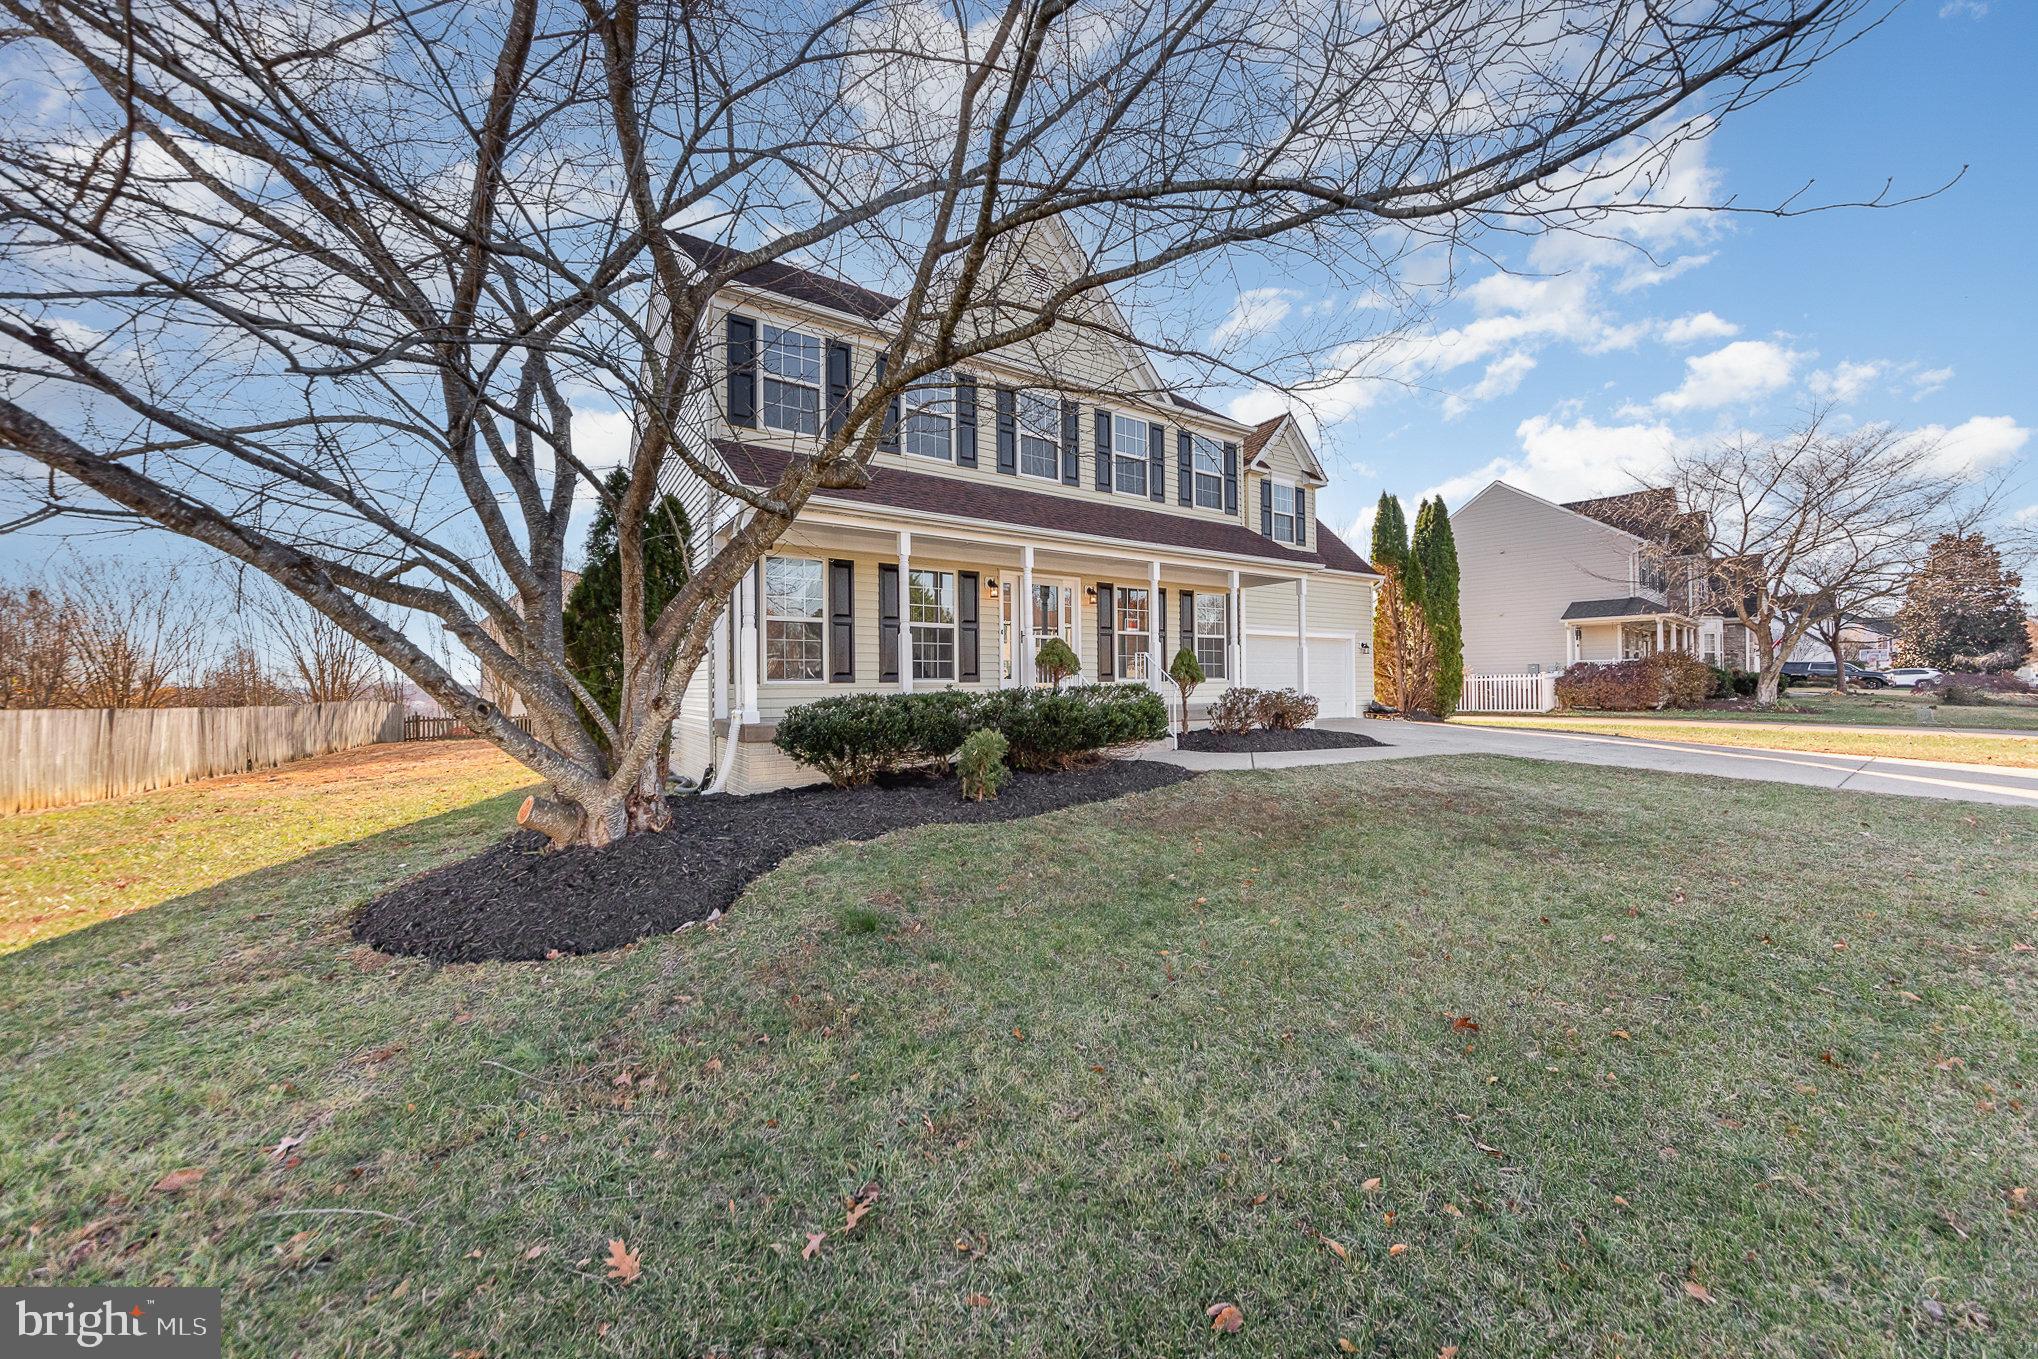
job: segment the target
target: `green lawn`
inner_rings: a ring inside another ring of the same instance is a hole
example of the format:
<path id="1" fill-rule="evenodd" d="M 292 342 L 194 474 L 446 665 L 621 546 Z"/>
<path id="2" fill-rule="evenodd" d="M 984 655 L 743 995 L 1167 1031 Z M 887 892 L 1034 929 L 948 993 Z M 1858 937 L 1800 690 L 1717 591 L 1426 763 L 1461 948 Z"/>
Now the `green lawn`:
<path id="1" fill-rule="evenodd" d="M 1826 724 L 1911 727 L 1990 728 L 2038 732 L 2038 700 L 2000 696 L 1978 706 L 1949 705 L 1932 696 L 1899 690 L 1870 691 L 1855 689 L 1843 695 L 1826 688 L 1794 687 L 1783 696 L 1783 707 L 1766 712 L 1750 706 L 1723 710 L 1623 713 L 1610 715 L 1631 720 L 1680 720 L 1692 718 L 1784 724 Z M 1919 709 L 1929 706 L 1935 710 L 1930 723 L 1923 722 Z"/>
<path id="2" fill-rule="evenodd" d="M 2019 768 L 2038 768 L 2038 731 L 2029 737 L 1927 730 L 1845 730 L 1810 724 L 1707 722 L 1686 715 L 1685 720 L 1653 719 L 1638 715 L 1558 712 L 1540 716 L 1466 716 L 1451 719 L 1465 725 L 1568 731 L 1651 740 L 1834 754 L 1938 761 Z"/>
<path id="3" fill-rule="evenodd" d="M 1495 759 L 1456 758 L 1212 776 L 1126 801 L 995 826 L 936 827 L 800 856 L 760 883 L 723 922 L 606 955 L 541 964 L 435 967 L 356 950 L 344 918 L 377 885 L 478 846 L 504 825 L 507 796 L 255 873 L 0 959 L 0 1281 L 207 1283 L 225 1288 L 229 1353 L 248 1356 L 1096 1355 L 1419 1356 L 2023 1355 L 2038 1351 L 2038 1145 L 2029 1101 L 2038 1066 L 2038 816 L 2026 811 Z M 634 1286 L 605 1280 L 601 1258 L 617 1237 L 642 1260 Z M 845 1234 L 846 1198 L 875 1180 L 877 1203 Z M 1207 1307 L 1242 1308 L 1237 1334 L 1212 1335 Z"/>

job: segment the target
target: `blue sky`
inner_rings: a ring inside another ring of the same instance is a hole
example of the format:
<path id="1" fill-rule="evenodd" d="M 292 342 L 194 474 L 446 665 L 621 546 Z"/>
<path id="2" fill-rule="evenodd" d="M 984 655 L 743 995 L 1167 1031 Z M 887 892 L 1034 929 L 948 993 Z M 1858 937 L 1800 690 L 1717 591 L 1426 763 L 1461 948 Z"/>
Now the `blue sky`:
<path id="1" fill-rule="evenodd" d="M 1537 270 L 1524 249 L 1506 259 L 1525 276 L 1475 268 L 1434 320 L 1480 358 L 1431 373 L 1416 391 L 1388 387 L 1319 433 L 1335 483 L 1324 497 L 1323 518 L 1339 530 L 1360 520 L 1383 488 L 1409 498 L 1441 489 L 1455 507 L 1495 475 L 1555 498 L 1627 489 L 1666 440 L 1700 440 L 1726 429 L 1781 429 L 1813 401 L 1829 398 L 1842 418 L 1946 430 L 1963 454 L 2019 470 L 2012 507 L 2038 506 L 2038 382 L 2033 381 L 2038 196 L 2031 174 L 2038 108 L 2030 67 L 2038 52 L 2038 6 L 2023 0 L 1915 0 L 1802 83 L 1727 121 L 1680 172 L 1750 206 L 1772 204 L 1812 180 L 1807 200 L 1851 200 L 1928 191 L 1968 167 L 1959 184 L 1927 202 L 1880 210 L 1844 210 L 1791 219 L 1710 216 L 1676 229 L 1651 218 L 1652 253 L 1670 268 L 1618 264 Z M 1478 322 L 1498 318 L 1522 341 L 1489 346 L 1478 340 Z M 1266 398 L 1246 398 L 1234 409 L 1257 415 Z M 1545 265 L 1567 252 L 1544 243 L 1537 256 Z"/>

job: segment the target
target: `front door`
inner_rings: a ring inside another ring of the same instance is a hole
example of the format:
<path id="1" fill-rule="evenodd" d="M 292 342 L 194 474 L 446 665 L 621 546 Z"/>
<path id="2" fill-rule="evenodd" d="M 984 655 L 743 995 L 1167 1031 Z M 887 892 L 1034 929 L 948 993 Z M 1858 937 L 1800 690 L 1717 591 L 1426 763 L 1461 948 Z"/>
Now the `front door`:
<path id="1" fill-rule="evenodd" d="M 1031 625 L 1035 652 L 1049 637 L 1058 637 L 1076 650 L 1079 636 L 1077 585 L 1073 579 L 1044 578 L 1036 573 L 1031 604 Z M 1001 683 L 1017 683 L 1019 656 L 1019 637 L 1016 611 L 1021 608 L 1022 576 L 1009 572 L 1001 577 L 1000 618 Z"/>

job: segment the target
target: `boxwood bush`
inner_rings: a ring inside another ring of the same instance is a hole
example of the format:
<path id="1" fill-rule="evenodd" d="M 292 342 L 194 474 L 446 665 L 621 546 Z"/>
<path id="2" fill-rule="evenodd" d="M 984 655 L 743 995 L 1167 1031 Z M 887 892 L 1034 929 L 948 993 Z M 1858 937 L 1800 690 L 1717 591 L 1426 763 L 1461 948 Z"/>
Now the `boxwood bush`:
<path id="1" fill-rule="evenodd" d="M 1005 739 L 1009 763 L 1024 770 L 1064 769 L 1113 748 L 1166 737 L 1168 711 L 1161 695 L 1143 686 L 1087 685 L 1060 690 L 1010 689 L 973 692 L 953 688 L 913 694 L 857 694 L 834 697 L 790 708 L 778 722 L 773 744 L 796 760 L 815 768 L 840 787 L 864 783 L 881 774 L 943 763 L 960 749 L 972 730 L 989 729 Z"/>

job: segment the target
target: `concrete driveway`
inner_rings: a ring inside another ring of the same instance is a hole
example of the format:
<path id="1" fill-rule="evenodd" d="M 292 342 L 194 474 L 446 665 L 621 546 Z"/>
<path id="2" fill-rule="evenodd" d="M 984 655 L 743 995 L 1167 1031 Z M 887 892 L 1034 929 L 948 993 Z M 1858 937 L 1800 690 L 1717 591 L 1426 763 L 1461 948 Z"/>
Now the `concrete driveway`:
<path id="1" fill-rule="evenodd" d="M 1276 768 L 1432 756 L 1488 754 L 1767 781 L 1857 792 L 1948 799 L 2038 808 L 2038 770 L 1991 766 L 1705 745 L 1583 734 L 1390 721 L 1324 720 L 1320 727 L 1359 732 L 1385 743 L 1381 748 L 1232 755 L 1150 749 L 1142 755 L 1196 769 Z"/>

